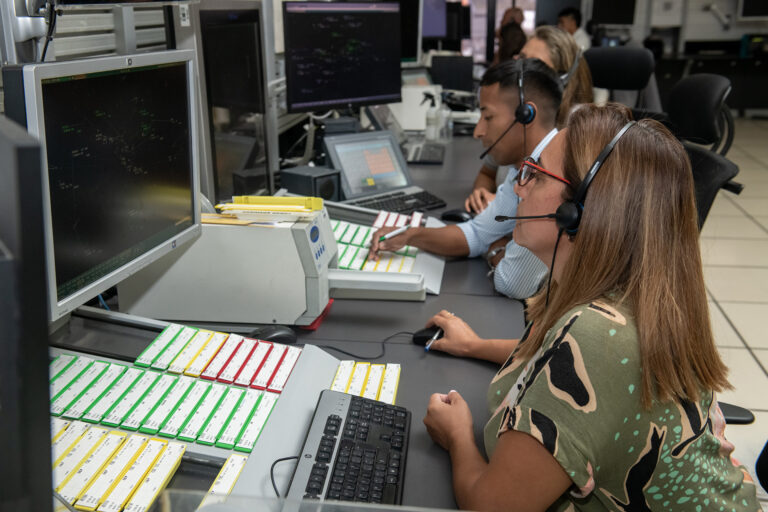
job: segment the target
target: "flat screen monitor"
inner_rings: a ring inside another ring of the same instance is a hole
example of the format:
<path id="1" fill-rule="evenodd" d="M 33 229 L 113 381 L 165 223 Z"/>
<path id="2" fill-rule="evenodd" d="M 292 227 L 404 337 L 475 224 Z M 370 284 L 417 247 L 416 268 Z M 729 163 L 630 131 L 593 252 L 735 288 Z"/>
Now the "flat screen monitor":
<path id="1" fill-rule="evenodd" d="M 737 10 L 737 15 L 739 19 L 747 21 L 768 20 L 768 1 L 764 0 L 739 0 Z"/>
<path id="2" fill-rule="evenodd" d="M 447 37 L 447 9 L 446 0 L 424 0 L 423 12 L 422 35 L 425 38 L 443 38 Z"/>
<path id="3" fill-rule="evenodd" d="M 610 0 L 594 0 L 592 14 L 592 19 L 593 23 L 603 25 L 631 25 L 634 21 L 635 6 L 636 0 L 624 0 L 620 1 Z"/>
<path id="4" fill-rule="evenodd" d="M 338 136 L 326 137 L 324 141 L 328 155 L 335 169 L 339 169 L 342 180 L 342 186 L 346 199 L 353 199 L 406 187 L 412 184 L 403 155 L 393 134 L 387 131 L 380 131 Z"/>
<path id="5" fill-rule="evenodd" d="M 283 13 L 287 99 L 288 112 L 312 111 L 345 106 L 399 102 L 401 98 L 400 71 L 400 13 L 398 3 L 353 3 L 297 2 L 283 2 Z"/>
<path id="6" fill-rule="evenodd" d="M 28 65 L 21 68 L 28 130 L 39 138 L 44 153 L 43 168 L 44 211 L 50 321 L 57 320 L 107 289 L 200 234 L 199 181 L 197 134 L 194 51 L 187 50 L 57 63 Z"/>
<path id="7" fill-rule="evenodd" d="M 399 0 L 400 12 L 401 55 L 401 61 L 404 67 L 413 66 L 419 66 L 421 59 L 421 44 L 422 0 Z"/>

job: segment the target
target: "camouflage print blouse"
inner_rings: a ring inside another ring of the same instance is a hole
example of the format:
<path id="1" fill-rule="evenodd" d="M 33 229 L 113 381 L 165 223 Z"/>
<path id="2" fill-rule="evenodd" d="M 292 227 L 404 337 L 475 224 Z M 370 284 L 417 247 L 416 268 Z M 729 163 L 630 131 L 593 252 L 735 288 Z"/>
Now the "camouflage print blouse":
<path id="1" fill-rule="evenodd" d="M 724 419 L 712 392 L 703 393 L 699 402 L 654 402 L 650 411 L 642 407 L 640 355 L 635 325 L 626 308 L 616 308 L 600 301 L 571 310 L 547 334 L 540 350 L 528 361 L 517 360 L 514 352 L 497 373 L 489 388 L 488 400 L 492 416 L 485 427 L 485 452 L 491 457 L 499 435 L 511 429 L 527 433 L 539 441 L 553 455 L 573 481 L 573 486 L 550 509 L 558 511 L 714 511 L 735 512 L 759 510 L 754 482 L 744 467 L 731 457 L 734 446 L 724 438 Z"/>

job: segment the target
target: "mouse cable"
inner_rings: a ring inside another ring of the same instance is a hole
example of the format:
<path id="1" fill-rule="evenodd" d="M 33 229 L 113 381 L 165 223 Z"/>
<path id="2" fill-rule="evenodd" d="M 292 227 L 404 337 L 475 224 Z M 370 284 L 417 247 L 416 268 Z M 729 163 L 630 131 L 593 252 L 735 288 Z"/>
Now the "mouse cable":
<path id="1" fill-rule="evenodd" d="M 271 466 L 270 471 L 270 476 L 272 485 L 277 498 L 281 498 L 279 491 L 278 491 L 274 477 L 274 468 L 278 463 L 294 459 L 298 460 L 300 456 L 290 456 L 286 457 L 280 458 L 274 461 Z"/>
<path id="2" fill-rule="evenodd" d="M 366 360 L 375 360 L 380 358 L 385 355 L 385 345 L 387 341 L 398 336 L 404 335 L 408 335 L 413 336 L 413 332 L 400 331 L 389 336 L 381 341 L 381 349 L 380 354 L 373 356 L 366 356 L 352 353 L 336 347 L 328 345 L 315 345 L 322 348 L 330 349 L 357 359 Z"/>

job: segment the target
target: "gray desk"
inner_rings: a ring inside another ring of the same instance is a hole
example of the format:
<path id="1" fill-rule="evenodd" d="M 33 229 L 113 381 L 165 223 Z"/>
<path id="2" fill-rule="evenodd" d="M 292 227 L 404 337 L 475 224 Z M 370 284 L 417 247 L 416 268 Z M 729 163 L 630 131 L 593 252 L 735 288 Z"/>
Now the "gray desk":
<path id="1" fill-rule="evenodd" d="M 523 328 L 522 304 L 494 293 L 490 280 L 485 277 L 487 266 L 482 259 L 461 259 L 448 262 L 443 279 L 443 292 L 438 296 L 430 296 L 423 302 L 337 300 L 317 331 L 300 331 L 299 342 L 337 347 L 354 353 L 377 354 L 380 340 L 398 331 L 415 331 L 423 326 L 428 318 L 444 308 L 462 317 L 483 337 L 515 338 L 521 335 Z M 459 391 L 469 403 L 473 415 L 476 439 L 482 448 L 482 429 L 489 416 L 485 395 L 496 366 L 489 363 L 457 358 L 436 352 L 425 353 L 423 348 L 412 344 L 409 337 L 398 337 L 387 343 L 385 356 L 378 361 L 400 363 L 402 367 L 397 403 L 409 409 L 413 416 L 407 463 L 403 505 L 448 508 L 455 508 L 451 480 L 451 467 L 447 454 L 431 441 L 422 423 L 430 395 L 435 392 Z M 444 166 L 420 166 L 412 168 L 414 179 L 419 185 L 445 199 L 449 208 L 461 207 L 481 164 L 476 155 L 480 150 L 479 142 L 460 136 L 449 145 Z M 128 360 L 134 360 L 158 332 L 74 317 L 70 323 L 52 336 L 51 342 L 72 348 L 94 350 L 120 354 Z M 206 490 L 212 474 L 188 476 L 183 465 L 171 485 Z M 348 357 L 328 350 L 333 356 L 343 359 Z"/>

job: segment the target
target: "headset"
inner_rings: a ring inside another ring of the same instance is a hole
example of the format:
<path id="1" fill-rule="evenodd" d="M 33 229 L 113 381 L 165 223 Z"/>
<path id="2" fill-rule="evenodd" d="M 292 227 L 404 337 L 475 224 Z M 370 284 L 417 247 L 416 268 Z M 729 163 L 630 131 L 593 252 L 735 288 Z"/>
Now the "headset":
<path id="1" fill-rule="evenodd" d="M 556 225 L 570 235 L 577 233 L 580 222 L 584 206 L 584 200 L 590 185 L 605 160 L 610 154 L 620 139 L 628 130 L 633 125 L 637 123 L 634 121 L 628 121 L 603 149 L 596 158 L 590 169 L 581 183 L 572 199 L 561 204 L 558 208 L 555 214 Z"/>
<path id="2" fill-rule="evenodd" d="M 582 56 L 582 52 L 580 50 L 576 56 L 572 64 L 566 73 L 560 76 L 560 80 L 564 89 L 575 72 L 579 64 L 579 62 Z"/>
<path id="3" fill-rule="evenodd" d="M 563 203 L 559 206 L 554 214 L 550 214 L 531 216 L 496 216 L 495 221 L 500 222 L 509 220 L 528 219 L 541 219 L 550 218 L 554 219 L 559 229 L 571 235 L 577 234 L 584 206 L 584 201 L 589 187 L 595 176 L 620 139 L 636 121 L 630 121 L 623 126 L 620 130 L 602 150 L 597 157 L 583 180 L 579 186 L 573 198 Z"/>
<path id="4" fill-rule="evenodd" d="M 532 123 L 535 118 L 536 112 L 532 105 L 526 103 L 524 93 L 524 65 L 525 59 L 518 59 L 519 67 L 518 78 L 519 104 L 515 111 L 515 120 L 521 124 L 526 125 Z"/>
<path id="5" fill-rule="evenodd" d="M 496 146 L 517 123 L 521 124 L 525 127 L 533 122 L 536 116 L 536 112 L 532 105 L 526 103 L 524 93 L 524 59 L 517 60 L 518 76 L 519 104 L 516 108 L 514 114 L 514 119 L 504 132 L 485 150 L 481 154 L 479 157 L 482 161 L 488 153 Z"/>

